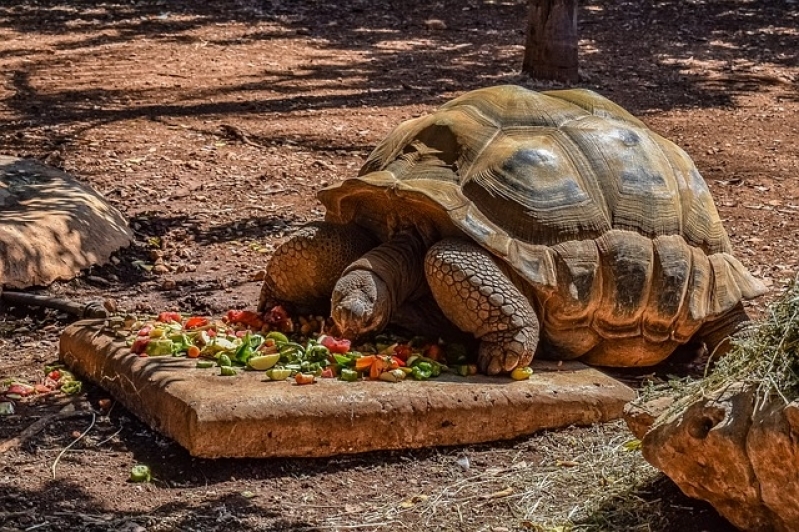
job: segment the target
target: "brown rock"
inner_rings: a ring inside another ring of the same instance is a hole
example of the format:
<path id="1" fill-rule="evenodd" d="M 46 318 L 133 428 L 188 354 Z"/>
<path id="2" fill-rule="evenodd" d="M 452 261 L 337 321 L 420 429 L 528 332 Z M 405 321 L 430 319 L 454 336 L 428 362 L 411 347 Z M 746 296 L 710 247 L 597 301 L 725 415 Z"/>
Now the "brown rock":
<path id="1" fill-rule="evenodd" d="M 761 409 L 755 410 L 755 395 L 751 386 L 738 383 L 706 396 L 688 399 L 668 410 L 655 420 L 651 428 L 642 438 L 643 457 L 673 480 L 687 495 L 707 501 L 737 527 L 747 530 L 799 531 L 799 402 L 787 405 L 778 397 Z M 641 415 L 626 417 L 632 431 L 641 430 Z"/>
<path id="2" fill-rule="evenodd" d="M 642 439 L 658 417 L 666 411 L 674 402 L 674 398 L 670 396 L 664 396 L 645 402 L 631 402 L 624 406 L 623 415 L 625 421 L 629 428 L 637 438 Z"/>
<path id="3" fill-rule="evenodd" d="M 33 160 L 4 156 L 0 156 L 0 284 L 10 288 L 22 288 L 37 285 L 47 285 L 58 279 L 70 279 L 89 266 L 106 263 L 114 251 L 130 244 L 132 235 L 123 216 L 106 202 L 101 195 L 64 172 Z"/>

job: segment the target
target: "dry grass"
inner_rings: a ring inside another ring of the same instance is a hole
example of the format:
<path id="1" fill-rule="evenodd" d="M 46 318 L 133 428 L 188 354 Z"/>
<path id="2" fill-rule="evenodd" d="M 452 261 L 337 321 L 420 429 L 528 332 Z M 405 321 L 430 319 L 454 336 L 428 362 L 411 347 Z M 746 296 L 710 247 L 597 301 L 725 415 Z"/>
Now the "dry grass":
<path id="1" fill-rule="evenodd" d="M 496 451 L 497 457 L 507 457 L 508 449 L 464 450 L 463 455 L 446 457 L 444 465 L 450 480 L 437 490 L 407 495 L 400 499 L 389 497 L 360 514 L 356 522 L 350 513 L 329 516 L 319 528 L 337 530 L 358 529 L 381 530 L 463 530 L 486 531 L 505 529 L 547 532 L 618 530 L 667 530 L 664 523 L 675 513 L 663 511 L 670 502 L 662 501 L 652 488 L 664 481 L 662 475 L 644 461 L 634 440 L 622 421 L 584 428 L 538 434 L 527 442 L 529 448 L 514 447 L 519 450 L 503 467 L 475 465 L 502 461 L 488 455 Z M 494 519 L 502 514 L 514 516 L 513 521 Z"/>
<path id="2" fill-rule="evenodd" d="M 690 397 L 713 393 L 734 383 L 743 383 L 754 388 L 757 398 L 756 409 L 779 397 L 787 404 L 799 396 L 799 277 L 790 284 L 782 295 L 770 305 L 762 319 L 752 323 L 734 338 L 732 350 L 718 362 L 705 379 L 689 383 L 683 387 L 677 387 L 679 397 Z"/>

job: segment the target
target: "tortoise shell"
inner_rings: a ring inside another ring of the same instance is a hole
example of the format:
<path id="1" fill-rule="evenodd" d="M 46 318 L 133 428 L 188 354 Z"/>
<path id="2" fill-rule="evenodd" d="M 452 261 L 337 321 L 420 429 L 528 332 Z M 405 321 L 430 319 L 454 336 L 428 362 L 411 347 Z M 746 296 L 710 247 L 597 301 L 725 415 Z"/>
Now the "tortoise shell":
<path id="1" fill-rule="evenodd" d="M 386 241 L 394 232 L 412 225 L 431 242 L 450 235 L 470 238 L 492 253 L 525 288 L 538 311 L 545 339 L 565 358 L 583 356 L 602 339 L 645 337 L 647 342 L 680 344 L 688 340 L 703 323 L 728 311 L 742 300 L 762 294 L 766 289 L 731 254 L 731 244 L 705 182 L 689 156 L 675 144 L 658 135 L 618 105 L 592 91 L 580 89 L 536 92 L 515 86 L 501 86 L 471 91 L 443 105 L 435 113 L 399 124 L 371 154 L 358 175 L 319 192 L 330 222 L 359 224 Z M 663 353 L 613 365 L 650 364 Z M 602 354 L 589 361 L 602 364 Z"/>

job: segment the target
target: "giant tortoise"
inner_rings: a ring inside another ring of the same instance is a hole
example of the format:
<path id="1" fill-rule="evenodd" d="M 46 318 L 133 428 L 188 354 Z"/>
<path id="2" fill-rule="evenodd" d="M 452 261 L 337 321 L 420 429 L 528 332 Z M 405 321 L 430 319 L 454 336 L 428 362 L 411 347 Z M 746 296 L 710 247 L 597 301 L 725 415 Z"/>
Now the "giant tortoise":
<path id="1" fill-rule="evenodd" d="M 416 323 L 436 324 L 435 312 L 478 340 L 478 367 L 487 374 L 505 373 L 530 363 L 535 353 L 602 366 L 643 366 L 657 364 L 686 342 L 704 342 L 710 350 L 723 349 L 729 336 L 747 317 L 741 301 L 761 295 L 766 290 L 731 253 L 731 244 L 703 178 L 687 154 L 613 102 L 587 89 L 534 92 L 517 86 L 500 86 L 471 91 L 443 105 L 435 113 L 401 123 L 372 153 L 357 176 L 322 190 L 317 195 L 327 211 L 325 221 L 307 224 L 276 250 L 268 265 L 259 307 L 279 302 L 306 308 L 327 308 L 342 334 L 351 338 L 382 329 L 395 318 L 417 316 Z"/>

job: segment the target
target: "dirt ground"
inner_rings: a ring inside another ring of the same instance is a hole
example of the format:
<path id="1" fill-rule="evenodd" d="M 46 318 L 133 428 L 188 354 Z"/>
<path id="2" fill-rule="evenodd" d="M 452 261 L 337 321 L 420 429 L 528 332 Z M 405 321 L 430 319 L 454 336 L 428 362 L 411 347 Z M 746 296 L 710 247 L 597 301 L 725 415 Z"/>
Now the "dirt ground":
<path id="1" fill-rule="evenodd" d="M 296 227 L 323 214 L 313 194 L 321 187 L 354 174 L 373 146 L 401 121 L 426 112 L 468 89 L 510 82 L 540 89 L 555 87 L 520 76 L 527 2 L 521 0 L 365 1 L 328 3 L 305 0 L 20 0 L 0 4 L 0 154 L 36 157 L 68 171 L 101 192 L 130 219 L 137 241 L 109 264 L 40 291 L 83 301 L 104 299 L 127 311 L 183 310 L 210 313 L 255 305 L 260 284 L 256 280 L 272 250 Z M 0 441 L 18 435 L 26 426 L 70 402 L 91 413 L 54 423 L 16 448 L 0 454 L 0 530 L 560 530 L 732 530 L 710 507 L 687 498 L 623 444 L 633 438 L 621 423 L 546 433 L 506 443 L 311 460 L 197 460 L 135 419 L 119 405 L 103 411 L 104 391 L 89 385 L 77 399 L 55 394 L 18 403 L 17 414 L 1 418 Z M 610 97 L 687 150 L 695 159 L 714 194 L 739 258 L 772 288 L 770 295 L 748 306 L 756 317 L 798 270 L 799 191 L 794 183 L 799 166 L 799 8 L 795 0 L 711 0 L 644 2 L 593 0 L 579 2 L 581 84 Z M 56 359 L 58 334 L 70 319 L 60 313 L 7 308 L 0 314 L 0 379 L 40 379 L 44 364 Z M 129 469 L 136 463 L 150 464 L 157 479 L 148 485 L 127 483 Z M 664 366 L 644 373 L 663 379 L 675 368 Z"/>

